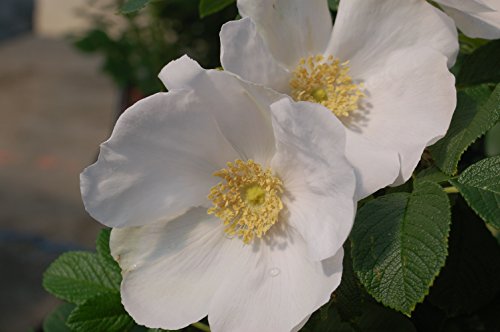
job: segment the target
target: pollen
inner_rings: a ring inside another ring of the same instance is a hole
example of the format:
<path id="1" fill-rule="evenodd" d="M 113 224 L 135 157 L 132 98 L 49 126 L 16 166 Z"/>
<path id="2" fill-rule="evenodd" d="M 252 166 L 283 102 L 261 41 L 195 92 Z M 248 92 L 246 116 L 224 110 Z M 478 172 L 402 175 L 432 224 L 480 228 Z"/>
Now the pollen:
<path id="1" fill-rule="evenodd" d="M 349 75 L 349 69 L 348 62 L 342 62 L 330 55 L 326 59 L 322 54 L 301 59 L 297 67 L 292 74 L 292 77 L 289 83 L 291 88 L 291 94 L 295 101 L 307 101 L 319 103 L 331 110 L 337 117 L 347 117 L 353 112 L 359 109 L 361 100 L 366 95 L 361 91 L 361 86 L 355 83 Z"/>
<path id="2" fill-rule="evenodd" d="M 213 207 L 208 209 L 208 214 L 213 214 L 222 220 L 225 227 L 224 232 L 231 237 L 237 236 L 247 245 L 256 237 L 261 239 L 278 220 L 279 213 L 284 208 L 280 197 L 283 191 L 281 180 L 272 174 L 271 168 L 264 170 L 260 165 L 252 160 L 244 161 L 238 159 L 234 162 L 228 162 L 227 167 L 216 172 L 213 175 L 222 179 L 220 183 L 211 188 L 208 198 L 213 202 Z"/>

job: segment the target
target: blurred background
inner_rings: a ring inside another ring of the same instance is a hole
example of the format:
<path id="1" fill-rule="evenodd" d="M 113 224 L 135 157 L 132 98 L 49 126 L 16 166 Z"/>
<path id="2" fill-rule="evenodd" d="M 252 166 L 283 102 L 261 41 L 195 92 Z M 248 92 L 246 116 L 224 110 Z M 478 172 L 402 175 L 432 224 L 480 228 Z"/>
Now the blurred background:
<path id="1" fill-rule="evenodd" d="M 116 117 L 129 105 L 138 99 L 164 89 L 155 75 L 167 62 L 186 53 L 199 61 L 206 68 L 219 66 L 219 46 L 218 33 L 223 23 L 236 17 L 236 10 L 233 5 L 220 12 L 202 19 L 198 15 L 198 0 L 166 0 L 154 3 L 138 13 L 131 15 L 122 15 L 117 12 L 123 2 L 118 0 L 0 0 L 0 295 L 0 331 L 41 331 L 42 320 L 58 303 L 56 299 L 44 291 L 41 285 L 43 272 L 58 255 L 67 250 L 93 250 L 95 238 L 101 226 L 86 213 L 82 205 L 79 188 L 79 173 L 96 159 L 99 144 L 109 136 Z"/>

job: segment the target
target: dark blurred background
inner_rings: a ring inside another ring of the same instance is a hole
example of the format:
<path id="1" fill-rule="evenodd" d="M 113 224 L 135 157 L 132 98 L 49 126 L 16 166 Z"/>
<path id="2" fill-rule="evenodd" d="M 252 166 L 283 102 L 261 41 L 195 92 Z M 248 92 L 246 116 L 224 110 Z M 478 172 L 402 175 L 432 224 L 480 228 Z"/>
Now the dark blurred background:
<path id="1" fill-rule="evenodd" d="M 153 4 L 137 14 L 125 16 L 117 14 L 122 2 L 117 0 L 0 0 L 0 270 L 0 331 L 39 331 L 44 317 L 59 303 L 56 299 L 44 291 L 41 285 L 43 272 L 58 255 L 67 250 L 93 250 L 95 237 L 101 226 L 86 214 L 82 205 L 79 189 L 79 173 L 96 158 L 99 143 L 107 138 L 118 115 L 129 105 L 138 99 L 163 89 L 156 75 L 167 62 L 185 53 L 196 59 L 205 67 L 219 67 L 219 45 L 218 34 L 221 24 L 236 17 L 236 9 L 232 6 L 217 14 L 202 19 L 197 15 L 198 0 L 167 0 Z"/>

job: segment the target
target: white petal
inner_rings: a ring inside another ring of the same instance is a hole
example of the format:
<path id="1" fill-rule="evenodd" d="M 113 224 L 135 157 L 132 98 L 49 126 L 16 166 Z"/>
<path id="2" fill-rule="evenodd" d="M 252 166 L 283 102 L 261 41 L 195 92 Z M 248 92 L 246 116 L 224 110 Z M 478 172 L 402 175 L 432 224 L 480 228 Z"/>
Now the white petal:
<path id="1" fill-rule="evenodd" d="M 357 180 L 355 199 L 358 200 L 365 198 L 378 190 L 394 183 L 400 172 L 400 161 L 398 152 L 392 149 L 382 146 L 376 141 L 368 140 L 358 133 L 350 130 L 346 133 L 346 156 L 350 163 L 354 166 Z"/>
<path id="2" fill-rule="evenodd" d="M 342 0 L 340 4 L 331 40 L 327 52 L 344 61 L 350 61 L 352 75 L 357 76 L 383 64 L 392 51 L 412 47 L 430 47 L 440 52 L 448 57 L 448 64 L 452 66 L 458 53 L 458 41 L 456 29 L 452 20 L 439 10 L 422 0 Z"/>
<path id="3" fill-rule="evenodd" d="M 443 10 L 451 17 L 453 18 L 458 28 L 466 35 L 472 38 L 495 39 L 500 39 L 500 3 L 496 2 L 496 7 L 494 11 L 476 12 L 468 12 L 463 9 L 449 7 L 442 5 Z"/>
<path id="4" fill-rule="evenodd" d="M 454 77 L 447 69 L 445 56 L 430 49 L 414 48 L 393 53 L 387 60 L 387 66 L 380 68 L 365 79 L 365 86 L 370 96 L 368 101 L 371 105 L 366 116 L 366 124 L 357 128 L 364 139 L 368 140 L 382 147 L 399 153 L 401 161 L 401 168 L 399 177 L 395 184 L 401 184 L 408 179 L 416 166 L 425 147 L 444 136 L 449 126 L 456 103 L 456 92 L 454 84 Z"/>
<path id="5" fill-rule="evenodd" d="M 240 20 L 229 22 L 223 25 L 220 33 L 221 45 L 221 63 L 224 69 L 238 75 L 246 80 L 266 86 L 280 92 L 285 93 L 289 90 L 289 83 L 290 74 L 288 70 L 274 58 L 262 37 L 257 31 L 256 26 L 250 18 L 247 17 Z"/>
<path id="6" fill-rule="evenodd" d="M 323 53 L 327 45 L 331 33 L 332 21 L 326 0 L 240 0 L 237 2 L 240 13 L 243 17 L 250 17 L 256 24 L 258 29 L 276 59 L 290 68 L 295 67 L 301 57 Z"/>
<path id="7" fill-rule="evenodd" d="M 193 89 L 198 97 L 203 100 L 205 111 L 212 114 L 215 118 L 223 134 L 240 155 L 241 159 L 252 159 L 266 166 L 274 153 L 274 140 L 269 112 L 269 105 L 282 95 L 269 89 L 243 81 L 236 76 L 223 71 L 213 70 L 204 70 L 194 61 L 186 56 L 171 62 L 161 71 L 159 76 L 168 89 Z"/>
<path id="8" fill-rule="evenodd" d="M 271 107 L 277 145 L 277 151 L 271 167 L 283 181 L 285 192 L 283 196 L 283 202 L 286 208 L 286 218 L 290 225 L 298 230 L 307 243 L 309 256 L 315 260 L 321 260 L 332 256 L 341 248 L 349 233 L 353 224 L 355 204 L 353 197 L 356 184 L 356 180 L 353 169 L 345 157 L 345 129 L 338 119 L 327 109 L 320 105 L 306 102 L 294 103 L 286 98 L 275 103 Z"/>
<path id="9" fill-rule="evenodd" d="M 191 207 L 208 204 L 206 195 L 217 180 L 211 173 L 224 167 L 226 162 L 234 160 L 238 156 L 220 132 L 216 122 L 210 114 L 205 111 L 203 102 L 192 93 L 184 91 L 157 94 L 140 101 L 126 111 L 119 119 L 109 140 L 102 144 L 98 160 L 81 174 L 81 188 L 83 200 L 87 211 L 96 219 L 109 227 L 137 226 L 162 219 L 168 219 L 178 216 Z"/>
<path id="10" fill-rule="evenodd" d="M 491 11 L 493 7 L 490 7 L 485 1 L 487 0 L 470 0 L 466 1 L 460 0 L 435 0 L 436 3 L 464 11 L 477 13 L 478 12 Z M 497 0 L 492 0 L 495 1 Z"/>
<path id="11" fill-rule="evenodd" d="M 213 332 L 288 332 L 294 330 L 296 326 L 300 326 L 309 315 L 330 299 L 330 294 L 340 285 L 343 252 L 341 248 L 336 255 L 321 262 L 309 260 L 305 254 L 307 250 L 306 245 L 300 236 L 291 229 L 282 233 L 282 237 L 268 243 L 260 242 L 254 246 L 254 255 L 252 265 L 229 278 L 225 280 L 224 286 L 219 289 L 211 303 L 208 318 Z"/>
<path id="12" fill-rule="evenodd" d="M 224 237 L 222 222 L 218 218 L 207 215 L 206 209 L 200 208 L 191 210 L 178 219 L 168 222 L 161 222 L 136 228 L 113 229 L 110 244 L 112 254 L 118 261 L 123 271 L 123 281 L 121 287 L 122 301 L 127 311 L 137 323 L 150 327 L 168 329 L 180 329 L 207 316 L 210 303 L 218 287 L 226 287 L 225 282 L 228 272 L 233 268 L 244 269 L 240 263 L 245 261 L 242 253 L 251 251 L 239 240 L 230 241 Z"/>

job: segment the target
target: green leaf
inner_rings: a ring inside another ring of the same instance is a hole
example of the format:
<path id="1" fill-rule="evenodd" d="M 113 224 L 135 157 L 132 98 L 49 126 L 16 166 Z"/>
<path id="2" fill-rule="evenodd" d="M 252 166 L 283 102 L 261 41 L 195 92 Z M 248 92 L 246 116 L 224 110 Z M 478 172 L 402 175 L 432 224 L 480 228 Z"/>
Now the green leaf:
<path id="1" fill-rule="evenodd" d="M 458 105 L 451 122 L 449 130 L 445 137 L 429 148 L 436 162 L 436 164 L 446 175 L 456 175 L 458 162 L 465 151 L 475 140 L 484 134 L 493 127 L 500 117 L 500 84 L 491 94 L 489 88 L 483 85 L 466 89 L 458 94 Z"/>
<path id="2" fill-rule="evenodd" d="M 127 0 L 122 6 L 120 10 L 122 14 L 130 14 L 140 10 L 145 7 L 148 3 L 152 1 L 153 0 Z"/>
<path id="3" fill-rule="evenodd" d="M 466 57 L 465 58 L 456 81 L 458 85 L 470 85 L 486 83 L 496 83 L 500 81 L 500 40 L 496 40 L 490 42 L 487 44 L 478 48 L 471 54 Z"/>
<path id="4" fill-rule="evenodd" d="M 492 128 L 486 133 L 485 142 L 485 153 L 486 155 L 491 157 L 492 156 L 500 155 L 500 122 L 499 122 Z"/>
<path id="5" fill-rule="evenodd" d="M 455 180 L 449 181 L 458 189 L 469 205 L 484 221 L 494 226 L 495 228 L 500 229 L 500 156 L 485 159 L 469 167 Z"/>
<path id="6" fill-rule="evenodd" d="M 199 9 L 199 13 L 201 18 L 214 14 L 235 2 L 237 0 L 200 0 Z"/>
<path id="7" fill-rule="evenodd" d="M 430 286 L 444 264 L 447 253 L 447 241 L 450 225 L 450 206 L 447 196 L 439 185 L 431 182 L 416 182 L 413 193 L 398 193 L 386 195 L 366 203 L 358 213 L 351 236 L 352 246 L 353 268 L 367 291 L 377 300 L 390 307 L 409 315 L 414 309 L 416 304 L 422 301 L 427 293 Z"/>
<path id="8" fill-rule="evenodd" d="M 331 11 L 337 11 L 338 9 L 338 5 L 339 7 L 340 0 L 328 0 L 328 4 Z"/>
<path id="9" fill-rule="evenodd" d="M 429 298 L 432 303 L 452 315 L 471 313 L 481 308 L 485 308 L 500 292 L 500 246 L 481 220 L 466 206 L 462 199 L 458 199 L 453 209 L 453 222 L 450 236 L 449 255 L 444 268 L 431 289 Z M 496 317 L 498 318 L 498 311 Z"/>
<path id="10" fill-rule="evenodd" d="M 62 255 L 51 264 L 44 274 L 43 285 L 46 290 L 59 298 L 67 301 L 71 303 L 80 304 L 89 299 L 104 293 L 119 293 L 119 284 L 117 284 L 116 279 L 108 268 L 100 262 L 97 254 L 85 252 L 69 252 Z"/>
<path id="11" fill-rule="evenodd" d="M 103 229 L 99 234 L 96 243 L 96 249 L 100 263 L 108 270 L 110 278 L 113 280 L 116 285 L 120 284 L 122 279 L 121 270 L 118 264 L 111 255 L 110 251 L 109 242 L 111 231 L 111 229 Z"/>
<path id="12" fill-rule="evenodd" d="M 75 307 L 75 305 L 66 303 L 61 305 L 48 315 L 45 319 L 43 323 L 43 332 L 71 332 L 70 328 L 66 324 L 66 323 L 68 317 Z"/>
<path id="13" fill-rule="evenodd" d="M 342 276 L 341 282 L 339 286 L 334 292 L 332 297 L 334 306 L 338 311 L 343 320 L 349 321 L 361 314 L 361 305 L 364 303 L 365 297 L 369 297 L 368 296 L 362 287 L 353 269 L 352 262 L 350 241 L 348 240 L 344 246 L 344 252 Z"/>
<path id="14" fill-rule="evenodd" d="M 420 171 L 416 176 L 416 181 L 428 181 L 437 183 L 441 183 L 449 180 L 450 176 L 447 175 L 440 171 L 437 167 L 433 166 Z"/>
<path id="15" fill-rule="evenodd" d="M 112 294 L 102 294 L 87 300 L 76 308 L 69 317 L 67 323 L 70 328 L 77 332 L 99 331 L 116 332 L 126 331 L 134 325 L 132 318 L 127 314 L 121 303 L 120 295 L 117 293 Z"/>

